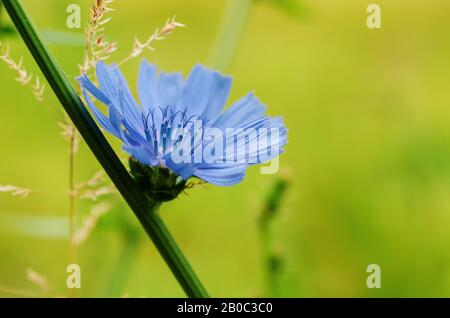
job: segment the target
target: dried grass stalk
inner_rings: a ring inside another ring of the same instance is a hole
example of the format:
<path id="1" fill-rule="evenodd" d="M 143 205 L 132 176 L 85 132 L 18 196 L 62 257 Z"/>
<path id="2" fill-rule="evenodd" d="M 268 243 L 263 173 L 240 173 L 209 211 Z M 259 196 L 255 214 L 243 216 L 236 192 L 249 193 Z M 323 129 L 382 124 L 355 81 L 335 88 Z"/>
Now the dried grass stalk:
<path id="1" fill-rule="evenodd" d="M 11 193 L 11 195 L 16 196 L 26 197 L 27 196 L 31 193 L 31 190 L 30 189 L 22 188 L 12 185 L 0 185 L 0 192 L 5 193 Z"/>
<path id="2" fill-rule="evenodd" d="M 3 45 L 0 41 L 0 59 L 6 63 L 10 69 L 14 70 L 17 74 L 15 80 L 21 83 L 22 85 L 30 87 L 35 97 L 39 102 L 43 102 L 44 96 L 45 86 L 41 82 L 38 76 L 34 76 L 26 70 L 23 64 L 23 58 L 20 58 L 17 63 L 10 55 L 10 49 L 9 45 Z"/>
<path id="3" fill-rule="evenodd" d="M 176 21 L 175 16 L 168 19 L 165 24 L 161 29 L 156 29 L 154 33 L 144 42 L 142 42 L 136 37 L 134 41 L 132 50 L 128 56 L 118 64 L 120 65 L 136 57 L 137 57 L 143 53 L 145 49 L 152 50 L 150 51 L 156 50 L 152 46 L 153 42 L 165 39 L 165 37 L 174 31 L 178 27 L 185 27 L 185 25 Z"/>
<path id="4" fill-rule="evenodd" d="M 73 243 L 78 246 L 85 242 L 97 224 L 99 219 L 110 209 L 110 205 L 104 202 L 97 205 L 93 208 L 88 216 L 84 221 L 82 226 L 75 234 L 73 238 Z"/>
<path id="5" fill-rule="evenodd" d="M 103 34 L 104 29 L 104 25 L 110 21 L 112 17 L 105 17 L 109 12 L 114 11 L 108 5 L 114 1 L 112 0 L 95 0 L 92 6 L 89 23 L 87 24 L 85 32 L 86 36 L 86 49 L 83 63 L 79 67 L 81 73 L 86 73 L 95 66 L 96 62 L 108 59 L 111 53 L 117 49 L 117 45 L 116 42 L 107 42 Z"/>
<path id="6" fill-rule="evenodd" d="M 27 268 L 26 271 L 26 275 L 28 280 L 40 288 L 42 292 L 48 292 L 49 290 L 49 285 L 47 279 L 47 278 L 30 268 Z"/>

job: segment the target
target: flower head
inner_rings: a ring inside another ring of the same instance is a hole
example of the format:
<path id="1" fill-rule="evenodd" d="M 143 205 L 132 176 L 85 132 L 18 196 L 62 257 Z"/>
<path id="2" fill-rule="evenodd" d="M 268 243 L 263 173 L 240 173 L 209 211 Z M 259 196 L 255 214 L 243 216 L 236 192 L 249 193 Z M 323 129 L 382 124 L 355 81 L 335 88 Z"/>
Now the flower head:
<path id="1" fill-rule="evenodd" d="M 99 88 L 84 75 L 79 78 L 85 100 L 102 128 L 123 141 L 123 150 L 131 156 L 132 170 L 147 171 L 163 176 L 167 180 L 176 177 L 172 180 L 177 186 L 184 185 L 187 179 L 194 176 L 213 184 L 224 186 L 236 184 L 243 180 L 247 167 L 270 160 L 280 154 L 287 141 L 287 131 L 280 117 L 270 117 L 265 114 L 266 108 L 252 92 L 223 110 L 231 89 L 231 78 L 199 65 L 195 65 L 186 80 L 181 73 L 158 72 L 156 66 L 142 60 L 138 78 L 138 92 L 140 106 L 132 94 L 125 79 L 117 65 L 107 65 L 102 62 L 97 63 L 96 72 Z M 100 111 L 91 99 L 91 95 L 107 107 L 108 115 Z"/>

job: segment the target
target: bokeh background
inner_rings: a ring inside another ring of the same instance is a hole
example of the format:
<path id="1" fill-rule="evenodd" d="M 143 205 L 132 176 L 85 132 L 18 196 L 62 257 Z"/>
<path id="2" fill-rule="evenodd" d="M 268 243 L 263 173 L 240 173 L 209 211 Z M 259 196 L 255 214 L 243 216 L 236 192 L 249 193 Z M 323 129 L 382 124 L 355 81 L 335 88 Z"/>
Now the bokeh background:
<path id="1" fill-rule="evenodd" d="M 252 90 L 269 106 L 269 113 L 283 115 L 289 130 L 289 144 L 281 159 L 279 175 L 261 175 L 257 167 L 251 168 L 243 184 L 227 188 L 209 185 L 196 187 L 163 207 L 161 214 L 211 295 L 221 297 L 283 296 L 288 297 L 441 297 L 450 295 L 450 97 L 449 88 L 450 60 L 449 21 L 450 2 L 443 0 L 420 1 L 313 0 L 261 0 L 252 2 L 245 20 L 233 58 L 224 71 L 234 76 L 231 101 Z M 23 199 L 0 193 L 0 296 L 13 297 L 23 291 L 37 292 L 38 288 L 26 278 L 25 270 L 30 267 L 47 278 L 52 291 L 42 296 L 62 296 L 67 294 L 65 283 L 68 258 L 67 219 L 68 148 L 57 122 L 62 120 L 59 104 L 48 87 L 46 98 L 52 110 L 36 102 L 29 90 L 13 80 L 16 74 L 0 63 L 0 184 L 10 184 L 38 190 Z M 77 294 L 83 297 L 123 296 L 140 297 L 168 297 L 185 295 L 119 195 L 105 197 L 112 207 L 78 251 L 77 261 L 82 271 L 82 287 Z M 165 40 L 155 44 L 156 51 L 144 55 L 165 70 L 187 73 L 195 62 L 214 64 L 214 46 L 233 43 L 231 38 L 217 45 L 222 22 L 233 1 L 183 0 L 158 1 L 118 0 L 109 5 L 116 9 L 107 25 L 107 40 L 119 42 L 119 48 L 110 61 L 119 60 L 128 54 L 135 36 L 144 39 L 174 14 L 188 27 L 176 31 Z M 22 1 L 68 76 L 73 80 L 83 56 L 83 30 L 69 30 L 66 26 L 66 7 L 73 2 L 81 5 L 83 26 L 87 21 L 91 1 L 60 0 Z M 281 176 L 287 180 L 287 188 L 270 226 L 272 241 L 271 250 L 278 256 L 274 290 L 269 290 L 259 222 L 269 191 Z M 83 142 L 76 158 L 76 180 L 82 182 L 101 168 Z M 13 58 L 23 56 L 26 68 L 36 74 L 40 74 L 19 36 L 3 34 L 1 40 L 10 44 Z M 382 7 L 382 29 L 371 30 L 366 27 L 366 8 L 373 1 Z M 381 265 L 381 289 L 368 289 L 366 267 L 373 263 Z M 134 88 L 139 59 L 126 64 L 123 69 Z M 78 221 L 82 220 L 95 203 L 77 202 Z M 110 139 L 123 158 L 116 140 Z"/>

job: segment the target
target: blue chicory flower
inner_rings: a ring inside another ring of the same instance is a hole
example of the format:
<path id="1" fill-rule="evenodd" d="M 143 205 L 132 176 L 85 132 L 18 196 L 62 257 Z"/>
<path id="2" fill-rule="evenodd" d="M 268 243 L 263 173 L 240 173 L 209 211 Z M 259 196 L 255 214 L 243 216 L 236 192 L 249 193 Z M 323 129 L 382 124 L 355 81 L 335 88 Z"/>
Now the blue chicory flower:
<path id="1" fill-rule="evenodd" d="M 280 117 L 270 117 L 265 114 L 266 108 L 252 92 L 248 94 L 223 111 L 231 89 L 231 78 L 200 65 L 195 65 L 185 81 L 181 73 L 158 72 L 157 67 L 143 60 L 141 64 L 138 79 L 138 94 L 141 106 L 136 101 L 129 89 L 126 80 L 117 65 L 107 65 L 101 61 L 95 66 L 99 88 L 85 75 L 78 78 L 86 101 L 101 127 L 118 138 L 123 142 L 123 150 L 142 165 L 150 167 L 166 167 L 184 180 L 194 176 L 213 184 L 223 186 L 236 184 L 243 180 L 247 167 L 273 159 L 283 151 L 283 147 L 287 142 L 287 131 Z M 203 159 L 201 152 L 212 144 L 225 146 L 211 151 L 215 161 Z M 207 133 L 208 129 L 213 129 L 228 138 L 218 143 Z M 96 107 L 88 92 L 107 107 L 108 117 Z M 174 160 L 176 153 L 192 160 Z M 228 160 L 229 153 L 233 153 L 233 160 Z M 195 122 L 201 122 L 200 126 L 195 127 Z M 196 135 L 196 131 L 200 127 L 201 132 Z M 244 139 L 239 139 L 244 134 Z"/>

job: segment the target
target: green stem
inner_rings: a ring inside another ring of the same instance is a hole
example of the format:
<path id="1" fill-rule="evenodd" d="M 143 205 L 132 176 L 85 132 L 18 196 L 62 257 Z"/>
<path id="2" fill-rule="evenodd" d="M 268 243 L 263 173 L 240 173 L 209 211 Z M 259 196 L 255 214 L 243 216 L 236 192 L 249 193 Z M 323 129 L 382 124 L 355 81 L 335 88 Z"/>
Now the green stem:
<path id="1" fill-rule="evenodd" d="M 209 58 L 207 63 L 212 67 L 224 71 L 228 68 L 233 58 L 251 9 L 253 0 L 230 0 L 229 5 L 223 17 L 221 25 Z"/>
<path id="2" fill-rule="evenodd" d="M 259 222 L 259 233 L 261 245 L 261 252 L 263 261 L 265 280 L 266 281 L 265 292 L 265 297 L 278 297 L 278 282 L 283 264 L 283 260 L 281 256 L 276 253 L 273 249 L 273 239 L 271 231 L 271 226 L 275 219 L 278 215 L 280 206 L 289 185 L 288 180 L 283 177 L 276 179 L 271 187 L 265 200 L 265 204 L 262 210 Z"/>
<path id="3" fill-rule="evenodd" d="M 5 8 L 37 63 L 65 110 L 93 153 L 137 217 L 183 289 L 189 297 L 203 298 L 209 296 L 192 269 L 163 222 L 157 212 L 160 205 L 150 201 L 146 195 L 136 184 L 107 141 L 97 126 L 69 81 L 39 36 L 18 0 L 2 0 Z"/>

